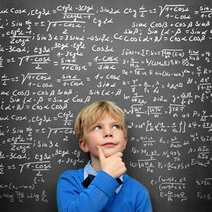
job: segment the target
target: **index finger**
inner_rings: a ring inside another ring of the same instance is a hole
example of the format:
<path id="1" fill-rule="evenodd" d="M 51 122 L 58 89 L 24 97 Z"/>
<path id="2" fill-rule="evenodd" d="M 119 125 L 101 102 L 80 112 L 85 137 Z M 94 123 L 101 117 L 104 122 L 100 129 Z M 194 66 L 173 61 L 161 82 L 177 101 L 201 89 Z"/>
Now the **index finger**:
<path id="1" fill-rule="evenodd" d="M 123 157 L 123 153 L 121 152 L 117 152 L 112 155 L 118 157 L 122 158 Z"/>
<path id="2" fill-rule="evenodd" d="M 99 161 L 100 160 L 106 159 L 105 158 L 105 156 L 103 151 L 101 147 L 99 146 L 97 146 L 98 150 Z"/>

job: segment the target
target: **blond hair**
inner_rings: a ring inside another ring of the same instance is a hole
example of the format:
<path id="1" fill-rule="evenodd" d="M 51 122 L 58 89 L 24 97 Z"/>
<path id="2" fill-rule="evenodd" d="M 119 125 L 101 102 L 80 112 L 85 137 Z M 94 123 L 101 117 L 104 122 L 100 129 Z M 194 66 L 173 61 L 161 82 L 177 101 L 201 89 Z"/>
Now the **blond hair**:
<path id="1" fill-rule="evenodd" d="M 98 121 L 105 115 L 107 114 L 114 118 L 120 125 L 125 134 L 127 137 L 127 133 L 125 119 L 125 115 L 122 109 L 113 102 L 111 101 L 101 100 L 103 101 L 97 101 L 83 108 L 82 109 L 77 116 L 75 121 L 74 128 L 75 134 L 77 138 L 77 139 L 81 140 L 84 136 L 85 131 L 89 129 L 89 127 L 96 123 Z"/>

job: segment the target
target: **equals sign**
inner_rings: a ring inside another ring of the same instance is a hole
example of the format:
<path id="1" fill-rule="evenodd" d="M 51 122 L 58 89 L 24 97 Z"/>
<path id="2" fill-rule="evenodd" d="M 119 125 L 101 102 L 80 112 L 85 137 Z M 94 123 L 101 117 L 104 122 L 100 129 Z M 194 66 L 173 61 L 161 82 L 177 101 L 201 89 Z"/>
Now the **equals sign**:
<path id="1" fill-rule="evenodd" d="M 54 65 L 57 66 L 58 66 L 58 62 L 54 61 Z"/>

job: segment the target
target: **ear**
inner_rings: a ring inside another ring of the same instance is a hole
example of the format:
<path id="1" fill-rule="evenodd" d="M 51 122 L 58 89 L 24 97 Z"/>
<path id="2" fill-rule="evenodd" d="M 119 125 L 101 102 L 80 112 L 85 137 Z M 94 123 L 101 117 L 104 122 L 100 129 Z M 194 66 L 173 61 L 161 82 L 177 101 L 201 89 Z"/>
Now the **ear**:
<path id="1" fill-rule="evenodd" d="M 84 152 L 89 152 L 88 148 L 87 143 L 84 139 L 81 139 L 79 142 L 80 149 Z"/>

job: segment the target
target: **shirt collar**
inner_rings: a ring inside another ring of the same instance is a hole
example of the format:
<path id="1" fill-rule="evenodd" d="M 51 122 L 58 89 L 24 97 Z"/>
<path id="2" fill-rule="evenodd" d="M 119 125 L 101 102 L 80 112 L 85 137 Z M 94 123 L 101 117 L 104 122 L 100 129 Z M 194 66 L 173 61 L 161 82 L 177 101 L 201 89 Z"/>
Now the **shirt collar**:
<path id="1" fill-rule="evenodd" d="M 84 181 L 88 176 L 90 174 L 96 176 L 97 175 L 97 171 L 95 171 L 91 165 L 91 161 L 89 161 L 84 168 Z M 117 194 L 120 190 L 123 184 L 119 185 L 120 186 L 116 189 L 115 193 Z M 123 183 L 123 176 L 122 174 L 119 178 Z"/>

